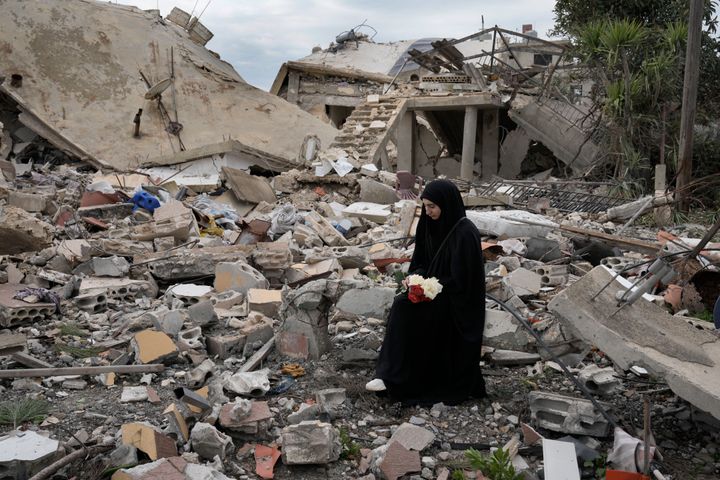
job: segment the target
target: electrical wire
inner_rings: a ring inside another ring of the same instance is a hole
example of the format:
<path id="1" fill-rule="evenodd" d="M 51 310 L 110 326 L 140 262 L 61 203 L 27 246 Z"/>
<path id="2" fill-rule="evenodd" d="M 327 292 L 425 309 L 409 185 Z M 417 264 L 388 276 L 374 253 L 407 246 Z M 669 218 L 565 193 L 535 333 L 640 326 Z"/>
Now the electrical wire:
<path id="1" fill-rule="evenodd" d="M 491 294 L 486 293 L 485 297 L 496 303 L 518 320 L 521 324 L 535 339 L 538 345 L 548 352 L 553 361 L 559 365 L 566 376 L 571 381 L 605 418 L 613 428 L 618 428 L 618 424 L 615 420 L 606 410 L 594 397 L 592 393 L 582 384 L 578 380 L 570 371 L 566 365 L 547 345 L 542 339 L 540 335 L 535 331 L 525 317 L 516 309 L 511 305 L 500 300 Z"/>

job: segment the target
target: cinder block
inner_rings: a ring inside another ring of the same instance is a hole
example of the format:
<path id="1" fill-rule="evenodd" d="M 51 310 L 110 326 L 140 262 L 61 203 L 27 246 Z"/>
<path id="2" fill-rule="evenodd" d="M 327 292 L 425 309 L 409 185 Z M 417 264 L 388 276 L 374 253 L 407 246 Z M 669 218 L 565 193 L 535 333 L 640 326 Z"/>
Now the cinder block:
<path id="1" fill-rule="evenodd" d="M 233 262 L 222 262 L 217 264 L 215 272 L 215 289 L 219 292 L 223 292 L 229 290 L 233 290 L 245 293 L 252 288 L 267 288 L 269 285 L 265 277 L 258 271 L 243 261 Z"/>
<path id="2" fill-rule="evenodd" d="M 21 300 L 14 299 L 15 294 L 27 287 L 20 285 L 12 285 L 6 284 L 0 286 L 0 326 L 9 328 L 24 323 L 34 323 L 39 322 L 49 317 L 54 314 L 56 310 L 56 306 L 51 303 L 27 303 Z"/>
<path id="3" fill-rule="evenodd" d="M 94 313 L 105 311 L 107 308 L 107 291 L 103 289 L 97 289 L 99 290 L 89 291 L 83 294 L 77 296 L 74 300 L 79 309 L 89 312 Z"/>
<path id="4" fill-rule="evenodd" d="M 48 197 L 45 195 L 29 193 L 15 191 L 11 191 L 8 198 L 8 203 L 9 205 L 21 208 L 27 212 L 36 213 L 44 211 L 47 205 Z"/>
<path id="5" fill-rule="evenodd" d="M 230 357 L 235 353 L 241 353 L 245 345 L 246 337 L 243 335 L 227 335 L 225 336 L 210 336 L 206 337 L 206 347 L 207 351 L 210 356 L 216 356 L 220 359 L 224 360 Z"/>
<path id="6" fill-rule="evenodd" d="M 638 261 L 629 258 L 621 257 L 607 257 L 602 259 L 600 263 L 610 269 L 617 273 L 622 273 L 632 265 L 634 265 Z"/>
<path id="7" fill-rule="evenodd" d="M 535 273 L 541 276 L 541 282 L 542 286 L 561 286 L 567 284 L 568 272 L 567 265 L 543 265 L 535 268 Z"/>
<path id="8" fill-rule="evenodd" d="M 550 430 L 575 435 L 585 435 L 603 437 L 609 435 L 610 425 L 601 412 L 597 411 L 592 403 L 587 400 L 564 396 L 547 392 L 534 391 L 529 393 L 529 403 L 532 417 L 537 426 Z M 608 410 L 609 406 L 602 405 Z"/>
<path id="9" fill-rule="evenodd" d="M 277 316 L 279 308 L 282 303 L 282 294 L 281 290 L 255 289 L 250 289 L 247 293 L 248 308 L 252 311 L 256 311 L 262 313 L 267 316 L 273 318 Z"/>
<path id="10" fill-rule="evenodd" d="M 588 390 L 595 394 L 606 395 L 610 395 L 621 387 L 621 382 L 615 375 L 615 370 L 611 367 L 601 368 L 593 364 L 589 365 L 579 372 L 578 379 Z"/>
<path id="11" fill-rule="evenodd" d="M 326 464 L 338 460 L 341 449 L 339 435 L 332 425 L 318 421 L 304 421 L 297 425 L 292 425 L 284 428 L 281 434 L 282 442 L 282 460 L 285 465 L 317 464 Z"/>

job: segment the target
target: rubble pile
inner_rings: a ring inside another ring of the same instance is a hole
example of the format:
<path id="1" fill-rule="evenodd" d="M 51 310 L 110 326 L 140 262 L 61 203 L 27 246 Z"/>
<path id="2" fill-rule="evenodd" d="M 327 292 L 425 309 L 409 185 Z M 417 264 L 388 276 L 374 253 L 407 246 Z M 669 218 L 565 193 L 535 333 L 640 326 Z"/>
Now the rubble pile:
<path id="1" fill-rule="evenodd" d="M 671 198 L 664 193 L 623 203 L 598 186 L 549 178 L 551 170 L 523 182 L 489 178 L 511 166 L 519 174 L 531 138 L 517 129 L 506 138 L 524 137 L 525 148 L 499 150 L 497 141 L 504 79 L 485 84 L 485 75 L 470 68 L 462 75 L 427 75 L 389 90 L 396 79 L 372 74 L 373 90 L 353 86 L 357 102 L 339 131 L 295 107 L 300 71 L 313 80 L 299 85 L 316 90 L 316 79 L 362 78 L 358 71 L 291 61 L 278 81 L 289 101 L 248 86 L 231 66 L 204 47 L 213 33 L 179 8 L 163 19 L 157 12 L 84 1 L 69 9 L 61 2 L 7 2 L 17 14 L 0 17 L 0 24 L 14 41 L 0 83 L 0 255 L 0 479 L 110 478 L 114 480 L 302 478 L 411 479 L 490 478 L 485 454 L 504 459 L 525 479 L 612 478 L 612 471 L 665 478 L 716 478 L 720 472 L 720 280 L 717 230 L 689 224 L 663 230 L 641 225 L 640 212 L 667 219 Z M 482 365 L 490 397 L 452 405 L 403 406 L 363 389 L 374 373 L 388 314 L 410 265 L 424 181 L 443 172 L 458 178 L 469 218 L 482 234 L 487 296 Z M 590 143 L 581 156 L 568 154 L 567 140 L 585 145 L 587 136 L 549 122 L 551 102 L 541 105 L 512 87 L 518 126 L 540 124 L 556 136 L 543 141 L 569 155 L 558 159 L 583 170 L 600 155 Z M 446 135 L 455 153 L 441 159 L 441 146 L 423 164 L 413 157 L 414 135 L 427 139 L 429 121 L 457 127 L 456 107 L 465 109 L 467 134 Z M 431 45 L 462 65 L 465 57 L 443 40 Z M 89 37 L 100 53 L 85 59 Z M 118 133 L 134 117 L 134 129 Z"/>
<path id="2" fill-rule="evenodd" d="M 488 301 L 483 360 L 492 400 L 389 410 L 385 401 L 363 391 L 362 385 L 372 377 L 387 314 L 413 251 L 409 241 L 419 214 L 419 201 L 394 198 L 396 175 L 351 164 L 351 172 L 317 175 L 311 170 L 292 170 L 269 179 L 226 168 L 223 182 L 210 194 L 175 188 L 150 177 L 134 188 L 123 187 L 131 176 L 82 173 L 77 165 L 41 165 L 6 181 L 0 226 L 4 234 L 0 307 L 3 399 L 46 401 L 49 410 L 39 426 L 26 423 L 2 438 L 4 459 L 0 464 L 10 477 L 34 473 L 82 445 L 108 449 L 87 468 L 118 468 L 112 478 L 155 478 L 160 471 L 178 478 L 271 478 L 274 467 L 281 478 L 303 465 L 323 465 L 331 477 L 396 478 L 407 474 L 446 479 L 454 469 L 463 469 L 464 449 L 503 446 L 529 424 L 576 446 L 580 470 L 590 471 L 620 424 L 634 437 L 642 423 L 641 398 L 651 398 L 655 439 L 670 472 L 689 459 L 699 472 L 716 473 L 716 432 L 697 437 L 699 444 L 679 442 L 675 435 L 692 435 L 700 421 L 716 426 L 718 389 L 676 372 L 703 366 L 713 374 L 717 339 L 712 325 L 684 315 L 703 309 L 711 284 L 702 279 L 680 286 L 707 258 L 675 268 L 681 276 L 622 309 L 620 315 L 641 315 L 676 332 L 659 347 L 650 324 L 635 339 L 629 317 L 618 325 L 599 317 L 614 315 L 616 288 L 609 288 L 587 320 L 596 324 L 592 332 L 582 323 L 586 295 L 595 295 L 605 285 L 576 287 L 597 278 L 629 284 L 642 276 L 653 257 L 612 232 L 621 226 L 590 214 L 509 210 L 468 210 L 468 216 L 483 234 Z M 513 463 L 527 474 L 552 467 L 550 437 L 539 452 L 527 435 Z M 645 247 L 669 250 L 694 241 L 662 231 L 657 242 L 644 241 Z M 600 403 L 591 403 L 561 372 L 561 362 Z M 531 332 L 512 312 L 530 320 Z M 651 231 L 636 228 L 638 236 L 647 238 Z M 590 232 L 582 239 L 572 231 Z"/>

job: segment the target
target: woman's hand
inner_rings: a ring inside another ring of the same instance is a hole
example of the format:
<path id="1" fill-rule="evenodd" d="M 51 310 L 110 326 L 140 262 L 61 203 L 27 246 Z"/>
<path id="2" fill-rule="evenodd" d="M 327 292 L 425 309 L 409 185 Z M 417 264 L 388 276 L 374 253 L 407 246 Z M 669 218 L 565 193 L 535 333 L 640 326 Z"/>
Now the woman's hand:
<path id="1" fill-rule="evenodd" d="M 409 281 L 407 277 L 405 277 L 402 281 L 401 283 L 404 288 L 409 288 Z"/>

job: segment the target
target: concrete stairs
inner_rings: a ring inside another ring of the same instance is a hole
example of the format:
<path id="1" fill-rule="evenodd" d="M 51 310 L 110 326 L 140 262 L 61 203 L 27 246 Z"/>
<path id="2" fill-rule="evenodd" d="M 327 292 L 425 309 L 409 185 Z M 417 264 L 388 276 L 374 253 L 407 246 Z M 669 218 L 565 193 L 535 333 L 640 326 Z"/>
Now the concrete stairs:
<path id="1" fill-rule="evenodd" d="M 386 144 L 405 110 L 405 98 L 381 97 L 378 102 L 365 102 L 357 106 L 347 119 L 343 127 L 329 147 L 356 151 L 359 155 L 359 160 L 362 164 L 371 163 L 376 163 L 381 156 Z"/>

